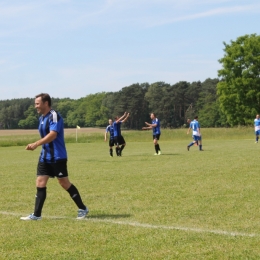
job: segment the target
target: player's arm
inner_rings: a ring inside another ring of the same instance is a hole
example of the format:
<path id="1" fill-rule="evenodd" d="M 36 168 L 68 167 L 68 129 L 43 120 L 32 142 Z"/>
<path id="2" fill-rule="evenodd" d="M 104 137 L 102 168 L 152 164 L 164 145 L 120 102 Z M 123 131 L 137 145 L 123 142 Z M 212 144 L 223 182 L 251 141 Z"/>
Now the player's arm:
<path id="1" fill-rule="evenodd" d="M 104 141 L 107 141 L 107 132 L 105 132 L 104 139 Z"/>
<path id="2" fill-rule="evenodd" d="M 128 118 L 130 114 L 131 113 L 127 113 L 126 117 L 122 120 L 122 123 L 124 123 Z"/>
<path id="3" fill-rule="evenodd" d="M 123 116 L 122 116 L 118 119 L 115 121 L 117 123 L 124 119 L 124 117 L 128 114 L 125 112 Z"/>
<path id="4" fill-rule="evenodd" d="M 150 126 L 146 127 L 142 127 L 142 130 L 149 130 L 153 128 Z"/>
<path id="5" fill-rule="evenodd" d="M 149 127 L 154 128 L 152 127 L 157 127 L 157 123 L 153 124 L 151 124 L 147 122 L 144 123 Z"/>
<path id="6" fill-rule="evenodd" d="M 144 123 L 148 126 L 144 127 L 142 127 L 142 130 L 148 130 L 152 129 L 152 128 L 157 126 L 157 124 L 151 124 L 147 122 Z M 154 127 L 154 125 L 155 125 L 155 126 Z"/>
<path id="7" fill-rule="evenodd" d="M 55 131 L 50 131 L 50 133 L 48 134 L 43 138 L 33 143 L 27 145 L 25 149 L 28 150 L 32 150 L 32 151 L 36 149 L 38 146 L 52 142 L 57 136 L 57 132 Z"/>

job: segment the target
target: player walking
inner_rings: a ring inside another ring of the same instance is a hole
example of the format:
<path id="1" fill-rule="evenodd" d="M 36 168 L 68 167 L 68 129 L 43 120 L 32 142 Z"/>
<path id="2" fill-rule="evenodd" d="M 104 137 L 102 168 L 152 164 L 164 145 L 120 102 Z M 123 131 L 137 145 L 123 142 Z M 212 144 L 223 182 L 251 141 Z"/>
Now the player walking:
<path id="1" fill-rule="evenodd" d="M 35 96 L 35 107 L 37 111 L 41 115 L 39 119 L 39 126 L 38 128 L 41 138 L 37 141 L 26 146 L 26 150 L 35 150 L 38 146 L 42 146 L 37 168 L 36 187 L 37 191 L 36 195 L 34 212 L 28 216 L 19 218 L 22 220 L 41 220 L 42 209 L 47 195 L 47 183 L 49 179 L 56 177 L 59 183 L 69 194 L 72 199 L 78 207 L 78 214 L 77 219 L 83 219 L 89 213 L 88 209 L 83 203 L 78 189 L 69 181 L 67 166 L 67 153 L 64 138 L 64 128 L 63 119 L 60 114 L 51 108 L 51 99 L 48 93 L 43 93 Z"/>
<path id="2" fill-rule="evenodd" d="M 190 131 L 191 128 L 193 132 L 192 133 L 193 140 L 187 147 L 188 152 L 190 148 L 190 147 L 194 145 L 194 144 L 198 142 L 199 146 L 199 151 L 203 151 L 202 148 L 201 134 L 200 129 L 200 125 L 198 121 L 198 116 L 195 116 L 193 121 L 190 122 L 190 124 L 189 128 L 187 132 L 188 135 Z"/>
<path id="3" fill-rule="evenodd" d="M 153 141 L 155 149 L 155 154 L 153 155 L 161 155 L 161 150 L 158 142 L 160 138 L 161 133 L 160 126 L 160 120 L 156 117 L 155 113 L 151 113 L 150 116 L 152 123 L 145 122 L 145 124 L 148 126 L 141 129 L 145 130 L 152 129 L 153 131 Z"/>

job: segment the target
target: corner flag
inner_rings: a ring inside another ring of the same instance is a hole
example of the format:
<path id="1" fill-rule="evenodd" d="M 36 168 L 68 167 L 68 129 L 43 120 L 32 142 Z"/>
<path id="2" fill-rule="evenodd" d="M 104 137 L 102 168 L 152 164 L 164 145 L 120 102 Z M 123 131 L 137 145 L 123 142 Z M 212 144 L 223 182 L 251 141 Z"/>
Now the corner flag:
<path id="1" fill-rule="evenodd" d="M 80 129 L 80 126 L 77 125 L 77 129 Z"/>

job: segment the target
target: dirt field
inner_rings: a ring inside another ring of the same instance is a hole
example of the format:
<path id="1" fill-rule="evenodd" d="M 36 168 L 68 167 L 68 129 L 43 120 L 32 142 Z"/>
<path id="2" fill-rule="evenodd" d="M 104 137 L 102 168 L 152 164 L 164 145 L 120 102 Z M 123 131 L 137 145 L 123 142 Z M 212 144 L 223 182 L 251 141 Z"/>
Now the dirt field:
<path id="1" fill-rule="evenodd" d="M 38 134 L 38 130 L 37 129 L 33 130 L 21 130 L 15 129 L 17 130 L 0 130 L 0 136 L 18 135 L 25 135 Z M 105 131 L 105 127 L 104 129 L 100 128 L 79 128 L 81 129 L 77 129 L 78 133 L 104 133 Z M 69 129 L 65 129 L 65 134 L 76 133 L 76 128 L 67 128 Z"/>

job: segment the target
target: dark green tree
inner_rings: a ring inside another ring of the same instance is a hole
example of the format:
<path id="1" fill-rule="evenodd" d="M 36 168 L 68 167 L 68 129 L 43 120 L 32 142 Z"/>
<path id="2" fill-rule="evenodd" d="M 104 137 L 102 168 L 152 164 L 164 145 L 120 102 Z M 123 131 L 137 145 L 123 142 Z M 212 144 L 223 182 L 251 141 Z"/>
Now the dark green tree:
<path id="1" fill-rule="evenodd" d="M 105 126 L 107 123 L 107 119 L 104 114 L 101 113 L 102 109 L 103 110 L 102 106 L 102 102 L 105 96 L 105 95 L 104 91 L 103 93 L 92 94 L 87 96 L 84 101 L 85 109 L 86 109 L 85 120 L 85 125 L 94 127 L 97 126 Z"/>
<path id="2" fill-rule="evenodd" d="M 78 125 L 79 126 L 85 126 L 85 119 L 86 111 L 86 107 L 84 103 L 85 98 L 81 98 L 81 99 L 76 100 L 74 105 L 74 109 L 71 110 L 67 112 L 67 117 L 65 118 L 67 126 L 73 128 L 74 128 Z"/>
<path id="3" fill-rule="evenodd" d="M 37 129 L 39 120 L 38 118 L 38 114 L 37 114 L 36 110 L 32 104 L 24 113 L 25 117 L 25 119 L 21 119 L 18 124 L 19 128 L 26 129 Z"/>
<path id="4" fill-rule="evenodd" d="M 57 111 L 60 113 L 64 120 L 64 126 L 67 127 L 68 127 L 67 121 L 67 117 L 69 112 L 72 111 L 76 110 L 77 104 L 78 103 L 74 100 L 70 99 L 64 99 L 66 100 L 62 100 L 57 103 Z"/>
<path id="5" fill-rule="evenodd" d="M 217 86 L 217 92 L 219 99 L 220 108 L 227 117 L 227 122 L 231 125 L 239 125 L 252 124 L 252 120 L 259 111 L 260 101 L 260 76 L 259 78 L 260 70 L 260 36 L 254 34 L 239 37 L 234 41 L 229 44 L 224 42 L 224 57 L 219 60 L 223 67 L 218 72 L 220 80 Z"/>

